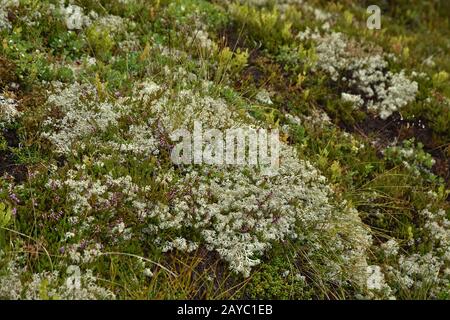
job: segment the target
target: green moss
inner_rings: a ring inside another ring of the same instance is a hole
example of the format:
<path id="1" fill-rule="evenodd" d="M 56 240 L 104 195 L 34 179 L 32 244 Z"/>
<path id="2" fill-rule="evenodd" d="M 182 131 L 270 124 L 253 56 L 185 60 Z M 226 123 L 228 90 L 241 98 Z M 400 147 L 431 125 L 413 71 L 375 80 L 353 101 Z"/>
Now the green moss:
<path id="1" fill-rule="evenodd" d="M 289 259 L 283 255 L 283 250 L 272 254 L 274 255 L 256 271 L 255 271 L 245 288 L 244 296 L 251 299 L 312 299 L 315 295 L 314 290 L 310 284 L 308 284 L 306 278 L 295 267 Z"/>

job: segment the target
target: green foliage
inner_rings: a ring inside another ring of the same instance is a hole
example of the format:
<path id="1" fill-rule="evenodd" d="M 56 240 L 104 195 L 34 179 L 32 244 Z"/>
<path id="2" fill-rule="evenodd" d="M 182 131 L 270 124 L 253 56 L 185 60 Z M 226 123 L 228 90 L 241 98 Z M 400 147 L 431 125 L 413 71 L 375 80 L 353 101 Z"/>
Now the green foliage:
<path id="1" fill-rule="evenodd" d="M 112 54 L 112 50 L 115 44 L 113 39 L 110 35 L 109 31 L 95 25 L 91 25 L 86 31 L 86 35 L 87 41 L 89 46 L 96 58 L 101 59 L 99 60 L 105 61 L 109 60 Z"/>
<path id="2" fill-rule="evenodd" d="M 431 155 L 423 150 L 423 144 L 419 142 L 416 145 L 414 138 L 408 140 L 404 140 L 401 147 L 396 146 L 387 148 L 384 153 L 385 159 L 395 165 L 405 165 L 412 172 L 417 174 L 421 173 L 425 175 L 432 180 L 436 179 L 436 176 L 429 171 L 435 163 L 435 161 Z"/>
<path id="3" fill-rule="evenodd" d="M 290 260 L 295 258 L 284 255 L 289 254 L 278 249 L 273 252 L 270 260 L 262 265 L 254 274 L 245 288 L 244 295 L 251 299 L 279 299 L 283 300 L 288 299 L 310 299 L 314 297 L 314 291 L 306 279 Z"/>
<path id="4" fill-rule="evenodd" d="M 286 41 L 290 40 L 292 36 L 290 31 L 292 23 L 281 20 L 280 14 L 276 8 L 270 9 L 265 8 L 259 9 L 245 4 L 241 5 L 236 3 L 232 3 L 229 9 L 235 20 L 239 25 L 240 28 L 245 29 L 249 36 L 258 41 L 261 41 L 265 48 L 271 50 L 275 50 Z"/>
<path id="5" fill-rule="evenodd" d="M 6 203 L 2 202 L 0 202 L 0 228 L 8 226 L 11 220 L 12 216 L 12 209 L 10 205 Z"/>
<path id="6" fill-rule="evenodd" d="M 221 8 L 207 1 L 201 0 L 178 0 L 174 1 L 170 0 L 162 0 L 161 4 L 167 5 L 167 13 L 171 19 L 173 19 L 180 25 L 188 26 L 195 17 L 200 18 L 204 21 L 208 29 L 218 31 L 226 25 L 228 21 L 228 17 Z"/>
<path id="7" fill-rule="evenodd" d="M 0 152 L 5 151 L 8 149 L 8 144 L 6 140 L 3 135 L 2 133 L 0 136 Z"/>
<path id="8" fill-rule="evenodd" d="M 241 73 L 248 64 L 248 50 L 242 51 L 238 48 L 235 52 L 231 51 L 229 47 L 224 47 L 218 54 L 218 66 L 217 71 L 215 77 L 216 82 L 220 83 L 224 78 L 229 75 L 236 80 L 240 78 Z"/>
<path id="9" fill-rule="evenodd" d="M 434 75 L 433 76 L 433 84 L 435 88 L 440 88 L 441 90 L 443 86 L 448 82 L 449 78 L 449 74 L 445 71 L 440 71 L 442 72 L 437 73 Z"/>
<path id="10" fill-rule="evenodd" d="M 86 46 L 86 41 L 83 36 L 72 31 L 61 30 L 60 32 L 53 32 L 48 39 L 50 48 L 53 49 L 53 55 L 60 55 L 67 58 L 74 59 L 79 58 L 84 51 Z"/>

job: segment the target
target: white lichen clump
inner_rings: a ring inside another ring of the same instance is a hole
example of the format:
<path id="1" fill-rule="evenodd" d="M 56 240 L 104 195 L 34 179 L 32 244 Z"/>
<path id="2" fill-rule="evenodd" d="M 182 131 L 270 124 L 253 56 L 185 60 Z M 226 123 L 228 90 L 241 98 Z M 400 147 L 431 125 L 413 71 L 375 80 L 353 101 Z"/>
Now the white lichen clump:
<path id="1" fill-rule="evenodd" d="M 23 275 L 26 271 L 26 268 L 19 268 L 16 261 L 10 261 L 6 270 L 9 273 L 5 276 L 0 276 L 0 299 L 13 299 L 15 300 L 22 299 L 30 300 L 53 299 L 76 300 L 115 299 L 114 293 L 98 285 L 96 279 L 91 270 L 81 271 L 80 267 L 76 265 L 69 265 L 66 270 L 66 275 L 61 274 L 57 271 L 37 273 L 33 274 L 30 282 L 26 282 L 22 280 Z"/>
<path id="2" fill-rule="evenodd" d="M 137 184 L 128 176 L 117 176 L 92 177 L 84 165 L 68 172 L 69 179 L 62 181 L 56 177 L 49 182 L 49 187 L 65 186 L 68 190 L 68 200 L 72 207 L 72 214 L 94 214 L 93 200 L 101 207 L 114 211 L 118 209 L 113 200 L 118 191 L 124 195 L 122 199 L 134 207 L 138 218 L 148 222 L 147 233 L 156 238 L 162 251 L 177 250 L 190 252 L 201 245 L 212 251 L 216 251 L 227 262 L 232 270 L 248 277 L 252 267 L 260 263 L 260 257 L 270 248 L 272 243 L 313 234 L 328 235 L 336 246 L 333 250 L 341 253 L 346 257 L 344 265 L 337 265 L 330 260 L 322 262 L 329 270 L 330 277 L 345 279 L 349 277 L 356 283 L 363 283 L 366 276 L 365 252 L 370 244 L 370 238 L 364 228 L 356 226 L 361 223 L 354 211 L 343 208 L 336 209 L 330 201 L 332 193 L 323 176 L 309 163 L 299 160 L 293 148 L 283 144 L 278 174 L 269 177 L 256 167 L 187 167 L 183 169 L 159 170 L 154 181 L 167 189 L 169 202 L 149 202 L 145 195 L 151 186 Z M 180 128 L 192 128 L 194 121 L 200 121 L 210 127 L 225 130 L 249 123 L 250 119 L 239 115 L 232 106 L 219 99 L 211 97 L 203 92 L 210 85 L 202 83 L 197 89 L 182 90 L 178 86 L 172 88 L 149 79 L 143 83 L 137 84 L 132 97 L 121 104 L 105 107 L 105 102 L 97 101 L 92 88 L 77 84 L 59 90 L 48 98 L 48 106 L 62 110 L 63 118 L 48 118 L 45 135 L 54 145 L 57 152 L 67 153 L 81 144 L 94 145 L 98 155 L 91 161 L 99 164 L 109 160 L 111 149 L 131 152 L 140 159 L 154 158 L 157 163 L 160 155 L 161 142 L 156 133 L 163 129 L 168 133 Z M 140 120 L 141 124 L 115 130 L 117 137 L 109 135 L 107 140 L 102 140 L 101 134 L 109 126 L 117 126 L 118 118 L 136 108 L 144 108 L 152 112 Z M 187 72 L 170 70 L 166 73 L 177 78 L 177 83 L 192 83 L 198 81 Z M 164 230 L 180 233 L 187 228 L 192 231 L 175 239 L 161 238 Z M 345 241 L 334 236 L 338 228 L 348 237 Z M 315 245 L 318 249 L 323 245 L 318 241 Z"/>
<path id="3" fill-rule="evenodd" d="M 12 98 L 8 98 L 3 95 L 0 94 L 0 128 L 5 126 L 6 125 L 10 124 L 15 121 L 15 119 L 19 117 L 21 113 L 17 110 L 18 103 L 13 99 Z"/>
<path id="4" fill-rule="evenodd" d="M 202 49 L 206 50 L 207 51 L 216 50 L 217 48 L 217 44 L 213 41 L 211 40 L 207 31 L 203 30 L 194 30 L 193 35 L 187 38 L 188 44 L 192 45 L 196 45 Z"/>
<path id="5" fill-rule="evenodd" d="M 442 293 L 447 291 L 450 284 L 450 222 L 447 218 L 445 211 L 441 209 L 436 211 L 427 208 L 421 211 L 419 215 L 423 222 L 422 230 L 424 234 L 423 238 L 415 238 L 411 244 L 422 245 L 427 241 L 428 252 L 424 253 L 411 253 L 401 252 L 398 243 L 394 238 L 381 245 L 381 249 L 388 262 L 383 266 L 386 281 L 392 288 L 396 288 L 393 293 L 398 293 L 398 291 L 412 292 L 420 294 L 426 292 L 430 296 L 435 298 Z"/>
<path id="6" fill-rule="evenodd" d="M 11 29 L 11 23 L 8 18 L 8 9 L 18 7 L 19 5 L 19 0 L 1 0 L 0 3 L 0 31 L 3 29 Z"/>
<path id="7" fill-rule="evenodd" d="M 406 76 L 404 71 L 396 73 L 387 70 L 388 62 L 379 54 L 368 54 L 361 52 L 361 48 L 354 48 L 354 43 L 349 42 L 343 34 L 334 32 L 320 36 L 317 33 L 311 36 L 309 33 L 300 35 L 302 39 L 309 38 L 317 42 L 316 52 L 317 56 L 316 68 L 325 72 L 330 76 L 333 81 L 342 83 L 347 88 L 347 92 L 342 93 L 342 98 L 346 101 L 352 102 L 356 108 L 360 108 L 364 106 L 368 110 L 374 112 L 382 119 L 386 119 L 394 113 L 409 103 L 414 101 L 418 90 L 418 86 L 417 82 L 409 80 Z"/>
<path id="8" fill-rule="evenodd" d="M 67 7 L 62 4 L 58 12 L 63 16 L 67 29 L 72 30 L 80 30 L 87 26 L 89 26 L 92 22 L 91 18 L 97 18 L 97 13 L 92 12 L 88 15 L 84 14 L 83 8 L 73 4 L 69 4 Z"/>
<path id="9" fill-rule="evenodd" d="M 122 114 L 123 106 L 119 103 L 98 102 L 95 88 L 90 85 L 80 85 L 76 83 L 67 88 L 61 88 L 61 83 L 55 83 L 55 92 L 49 96 L 47 103 L 50 108 L 55 108 L 65 116 L 59 119 L 49 118 L 44 123 L 45 127 L 51 128 L 51 133 L 44 132 L 42 135 L 47 138 L 55 145 L 57 152 L 65 154 L 69 153 L 74 149 L 72 144 L 79 141 L 79 139 L 93 134 L 97 132 L 105 132 L 110 125 L 117 125 L 117 120 Z"/>
<path id="10" fill-rule="evenodd" d="M 264 89 L 262 90 L 261 90 L 256 94 L 255 99 L 260 102 L 264 104 L 272 105 L 273 103 L 270 97 L 270 95 L 268 91 Z"/>

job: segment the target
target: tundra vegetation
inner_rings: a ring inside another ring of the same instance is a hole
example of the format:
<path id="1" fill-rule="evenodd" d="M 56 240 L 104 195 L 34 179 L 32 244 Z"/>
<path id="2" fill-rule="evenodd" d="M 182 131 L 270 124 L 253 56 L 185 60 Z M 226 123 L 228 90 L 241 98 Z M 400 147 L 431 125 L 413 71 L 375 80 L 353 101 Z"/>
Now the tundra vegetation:
<path id="1" fill-rule="evenodd" d="M 449 1 L 377 1 L 382 13 L 381 29 L 368 29 L 367 1 L 240 0 L 0 0 L 0 299 L 450 299 L 450 79 Z M 259 166 L 216 164 L 175 164 L 169 159 L 175 143 L 169 138 L 175 130 L 193 130 L 195 121 L 222 132 L 244 126 L 280 131 L 279 167 L 277 175 L 266 175 Z"/>

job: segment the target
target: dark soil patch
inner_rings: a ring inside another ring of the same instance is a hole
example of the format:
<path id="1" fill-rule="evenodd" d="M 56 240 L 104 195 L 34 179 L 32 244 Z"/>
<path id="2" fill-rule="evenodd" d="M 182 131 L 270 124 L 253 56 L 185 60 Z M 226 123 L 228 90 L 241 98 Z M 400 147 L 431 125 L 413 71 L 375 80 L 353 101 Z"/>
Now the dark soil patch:
<path id="1" fill-rule="evenodd" d="M 222 260 L 217 252 L 208 250 L 204 247 L 200 246 L 197 251 L 181 258 L 179 255 L 172 253 L 167 255 L 168 262 L 164 265 L 170 265 L 169 269 L 182 276 L 189 276 L 190 280 L 190 286 L 195 287 L 195 295 L 189 298 L 194 300 L 205 299 L 211 291 L 210 284 L 207 284 L 205 278 L 210 277 L 212 284 L 215 293 L 223 292 L 227 292 L 227 296 L 223 297 L 225 300 L 240 290 L 245 285 L 245 281 L 240 280 L 229 271 L 226 263 Z"/>
<path id="2" fill-rule="evenodd" d="M 248 39 L 246 36 L 244 31 L 238 30 L 238 27 L 237 27 L 233 25 L 228 25 L 227 27 L 217 33 L 223 40 L 224 38 L 224 45 L 228 46 L 230 49 L 234 51 L 239 48 L 247 48 L 247 49 L 251 47 Z"/>
<path id="3" fill-rule="evenodd" d="M 16 70 L 16 65 L 5 57 L 0 56 L 0 93 L 7 91 L 11 93 L 13 98 L 20 103 L 17 108 L 20 111 L 35 110 L 45 102 L 45 91 L 37 87 L 33 87 L 32 90 L 22 90 L 20 83 L 15 72 Z M 16 130 L 12 129 L 0 130 L 0 134 L 6 140 L 8 148 L 0 151 L 0 177 L 6 173 L 13 177 L 17 182 L 21 182 L 26 179 L 28 170 L 26 164 L 18 164 L 17 157 L 9 148 L 18 148 L 20 141 Z M 36 118 L 30 117 L 29 119 L 28 127 L 30 130 L 36 128 Z"/>
<path id="4" fill-rule="evenodd" d="M 234 85 L 237 90 L 251 86 L 258 88 L 270 88 L 270 90 L 276 92 L 278 96 L 282 97 L 280 102 L 282 106 L 281 111 L 285 111 L 288 101 L 295 101 L 299 89 L 292 84 L 290 75 L 285 69 L 283 64 L 276 62 L 264 53 L 260 45 L 251 40 L 236 26 L 229 26 L 218 33 L 223 40 L 223 45 L 228 47 L 235 52 L 239 49 L 243 51 L 247 50 L 249 54 L 248 60 L 248 64 L 244 69 L 240 77 Z"/>
<path id="5" fill-rule="evenodd" d="M 344 129 L 351 132 L 357 132 L 365 136 L 370 136 L 376 139 L 377 143 L 376 146 L 379 151 L 381 157 L 381 151 L 395 141 L 401 142 L 401 141 L 413 138 L 424 145 L 424 150 L 433 156 L 436 162 L 432 169 L 433 173 L 445 179 L 446 183 L 450 186 L 450 160 L 446 153 L 446 148 L 438 144 L 431 129 L 427 128 L 424 121 L 420 120 L 412 121 L 403 120 L 398 114 L 391 116 L 388 120 L 383 120 L 379 118 L 369 115 L 361 122 L 352 127 L 350 126 L 344 126 Z"/>
<path id="6" fill-rule="evenodd" d="M 0 57 L 0 94 L 2 90 L 12 83 L 16 83 L 17 81 L 17 77 L 15 73 L 16 66 L 12 62 L 5 58 L 1 56 Z"/>
<path id="7" fill-rule="evenodd" d="M 28 170 L 26 166 L 22 164 L 16 164 L 17 160 L 15 154 L 8 150 L 0 151 L 0 176 L 6 173 L 13 177 L 17 182 L 21 182 L 26 180 Z M 0 134 L 2 134 L 7 143 L 8 147 L 14 148 L 19 146 L 19 140 L 17 134 L 15 130 L 5 130 Z"/>
<path id="8" fill-rule="evenodd" d="M 218 33 L 223 40 L 223 45 L 229 47 L 234 53 L 238 49 L 244 50 L 248 50 L 249 54 L 248 65 L 243 71 L 240 85 L 246 81 L 251 80 L 257 85 L 263 85 L 264 81 L 266 77 L 262 69 L 258 67 L 256 61 L 262 56 L 259 47 L 252 45 L 244 33 L 235 26 L 229 26 L 223 30 Z"/>
<path id="9" fill-rule="evenodd" d="M 193 279 L 202 275 L 207 274 L 213 276 L 212 280 L 214 284 L 214 288 L 216 292 L 221 292 L 225 287 L 230 295 L 231 295 L 239 290 L 243 284 L 238 282 L 235 276 L 230 276 L 230 271 L 228 271 L 228 266 L 222 260 L 217 252 L 213 252 L 209 251 L 202 247 L 199 247 L 198 253 L 202 259 L 200 263 L 195 267 L 195 271 L 193 274 Z M 195 298 L 201 298 L 205 292 L 206 288 L 201 288 L 198 293 L 198 297 Z"/>

